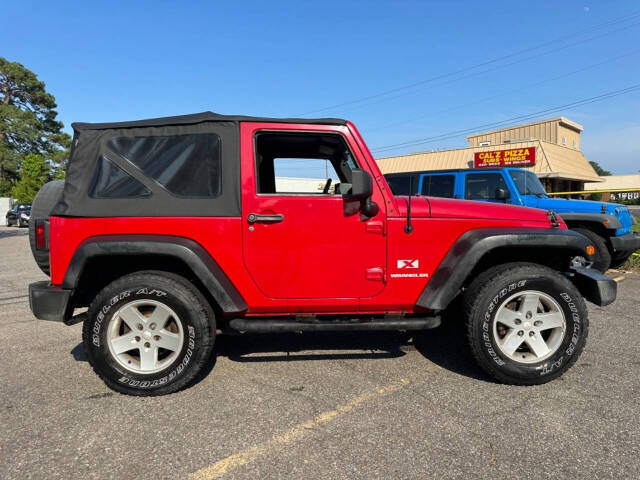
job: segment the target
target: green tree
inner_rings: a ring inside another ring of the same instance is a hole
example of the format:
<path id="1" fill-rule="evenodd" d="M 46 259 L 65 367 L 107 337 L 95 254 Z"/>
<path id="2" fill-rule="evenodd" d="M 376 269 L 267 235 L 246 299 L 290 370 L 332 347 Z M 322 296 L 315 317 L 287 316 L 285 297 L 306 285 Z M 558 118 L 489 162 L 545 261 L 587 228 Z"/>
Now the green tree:
<path id="1" fill-rule="evenodd" d="M 50 173 L 50 168 L 42 156 L 37 154 L 28 154 L 21 163 L 19 174 L 19 180 L 13 186 L 11 190 L 11 195 L 21 203 L 27 203 L 32 202 L 35 196 L 44 183 L 49 179 Z"/>
<path id="2" fill-rule="evenodd" d="M 40 155 L 44 162 L 52 167 L 53 171 L 57 171 L 68 155 L 71 140 L 69 135 L 62 131 L 63 124 L 57 120 L 56 102 L 54 96 L 46 92 L 45 83 L 39 80 L 35 74 L 18 62 L 11 62 L 0 56 L 0 196 L 5 196 L 11 191 L 11 187 L 18 179 L 22 161 L 30 154 Z"/>
<path id="3" fill-rule="evenodd" d="M 610 176 L 613 174 L 609 171 L 603 169 L 597 162 L 593 161 L 589 161 L 589 162 L 599 176 Z"/>

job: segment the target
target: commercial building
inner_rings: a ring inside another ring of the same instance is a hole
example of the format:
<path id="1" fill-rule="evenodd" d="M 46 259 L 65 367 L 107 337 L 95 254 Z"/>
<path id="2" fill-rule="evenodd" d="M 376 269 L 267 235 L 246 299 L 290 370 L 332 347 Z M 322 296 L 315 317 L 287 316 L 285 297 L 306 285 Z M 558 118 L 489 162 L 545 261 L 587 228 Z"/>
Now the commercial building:
<path id="1" fill-rule="evenodd" d="M 597 183 L 586 183 L 584 188 L 588 191 L 602 192 L 602 200 L 607 201 L 623 201 L 636 202 L 640 200 L 640 174 L 631 174 L 629 175 L 613 175 L 600 177 L 601 181 Z"/>
<path id="2" fill-rule="evenodd" d="M 515 166 L 533 171 L 541 180 L 548 192 L 574 191 L 583 190 L 586 182 L 600 182 L 601 180 L 580 149 L 580 135 L 584 127 L 563 117 L 549 119 L 471 135 L 467 137 L 470 146 L 464 148 L 416 153 L 391 157 L 378 158 L 377 161 L 383 173 L 392 173 L 410 171 L 426 171 L 450 169 L 481 168 L 500 166 Z"/>

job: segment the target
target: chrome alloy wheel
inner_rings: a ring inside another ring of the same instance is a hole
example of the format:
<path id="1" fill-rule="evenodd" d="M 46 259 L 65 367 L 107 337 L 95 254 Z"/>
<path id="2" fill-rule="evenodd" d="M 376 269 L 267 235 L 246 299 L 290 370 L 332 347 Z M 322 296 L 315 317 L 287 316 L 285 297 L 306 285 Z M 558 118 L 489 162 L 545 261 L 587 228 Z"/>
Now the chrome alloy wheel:
<path id="1" fill-rule="evenodd" d="M 146 299 L 129 302 L 119 309 L 112 318 L 107 331 L 107 341 L 110 352 L 114 359 L 123 367 L 132 372 L 140 374 L 151 374 L 162 370 L 171 364 L 178 356 L 182 348 L 184 340 L 184 333 L 181 321 L 174 311 L 165 304 L 155 300 Z"/>
<path id="2" fill-rule="evenodd" d="M 553 355 L 561 345 L 566 331 L 566 321 L 564 313 L 557 302 L 548 294 L 538 291 L 521 291 L 504 300 L 497 310 L 493 324 L 493 337 L 498 348 L 503 355 L 516 362 L 523 363 L 537 363 Z"/>

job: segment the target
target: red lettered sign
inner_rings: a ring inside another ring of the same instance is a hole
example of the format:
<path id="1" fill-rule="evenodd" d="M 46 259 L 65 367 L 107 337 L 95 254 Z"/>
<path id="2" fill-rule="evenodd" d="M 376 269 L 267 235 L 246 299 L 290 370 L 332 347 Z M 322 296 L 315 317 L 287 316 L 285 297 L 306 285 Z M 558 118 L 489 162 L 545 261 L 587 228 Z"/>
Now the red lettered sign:
<path id="1" fill-rule="evenodd" d="M 535 165 L 535 159 L 536 151 L 535 147 L 530 147 L 524 148 L 497 151 L 479 152 L 474 153 L 474 168 L 491 167 L 518 166 L 528 166 Z"/>

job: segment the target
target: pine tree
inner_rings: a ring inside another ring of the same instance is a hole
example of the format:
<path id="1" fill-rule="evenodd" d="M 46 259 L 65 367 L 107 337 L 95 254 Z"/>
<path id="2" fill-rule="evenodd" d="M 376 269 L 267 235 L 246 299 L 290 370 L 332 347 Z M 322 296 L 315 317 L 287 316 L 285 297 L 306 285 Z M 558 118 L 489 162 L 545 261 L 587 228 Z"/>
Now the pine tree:
<path id="1" fill-rule="evenodd" d="M 49 179 L 50 169 L 42 156 L 37 154 L 28 154 L 21 163 L 19 174 L 19 179 L 11 189 L 11 195 L 21 203 L 30 203 L 44 183 Z"/>
<path id="2" fill-rule="evenodd" d="M 57 120 L 56 102 L 54 96 L 46 92 L 45 83 L 39 80 L 35 74 L 20 63 L 11 62 L 0 56 L 0 196 L 6 196 L 11 190 L 11 185 L 17 181 L 23 160 L 30 154 L 40 155 L 46 166 L 50 165 L 55 172 L 68 156 L 71 138 L 62 131 L 63 124 Z"/>

